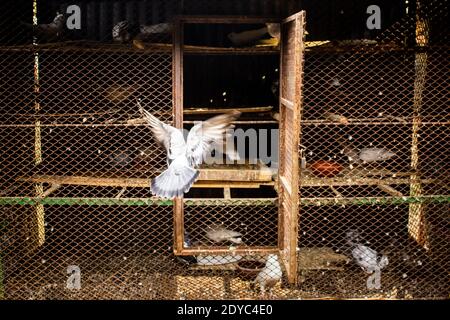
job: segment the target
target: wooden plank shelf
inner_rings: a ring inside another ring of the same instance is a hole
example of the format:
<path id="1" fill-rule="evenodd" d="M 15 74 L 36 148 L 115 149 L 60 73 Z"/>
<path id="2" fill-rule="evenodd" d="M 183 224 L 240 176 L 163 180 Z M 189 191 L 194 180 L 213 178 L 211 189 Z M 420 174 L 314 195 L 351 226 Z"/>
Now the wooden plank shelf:
<path id="1" fill-rule="evenodd" d="M 152 54 L 157 53 L 166 53 L 170 54 L 172 51 L 172 43 L 141 43 L 137 46 L 130 44 L 105 43 L 93 41 L 81 41 L 70 41 L 50 43 L 34 45 L 30 44 L 22 45 L 0 46 L 0 51 L 9 52 L 40 52 L 63 51 L 105 52 L 110 52 L 114 53 L 119 52 Z M 416 48 L 412 47 L 406 47 L 392 43 L 393 44 L 341 44 L 329 41 L 305 41 L 305 52 L 346 52 L 350 51 L 373 52 L 400 51 L 408 51 L 415 52 Z M 194 45 L 184 45 L 185 54 L 244 54 L 249 55 L 254 54 L 258 55 L 263 54 L 280 54 L 280 49 L 276 46 L 227 47 L 198 46 Z M 427 48 L 421 50 L 448 49 L 450 46 L 431 46 Z"/>
<path id="2" fill-rule="evenodd" d="M 262 185 L 266 185 L 273 186 L 275 182 L 272 180 L 273 172 L 268 167 L 260 163 L 256 164 L 246 164 L 218 165 L 202 166 L 199 170 L 200 172 L 198 181 L 194 184 L 193 188 L 258 188 Z M 66 185 L 94 186 L 105 187 L 118 187 L 125 188 L 129 187 L 136 188 L 149 188 L 150 179 L 144 178 L 105 177 L 100 177 L 84 175 L 73 175 L 69 176 L 51 175 L 36 175 L 28 177 L 20 177 L 15 180 L 22 182 L 47 183 L 57 186 Z"/>
<path id="3" fill-rule="evenodd" d="M 0 51 L 23 52 L 66 52 L 80 51 L 87 52 L 134 53 L 150 54 L 161 53 L 171 54 L 173 45 L 170 43 L 140 43 L 139 48 L 131 44 L 123 44 L 105 43 L 89 41 L 68 41 L 66 42 L 53 43 L 34 45 L 28 45 L 8 46 L 0 47 Z M 279 54 L 279 48 L 272 46 L 231 47 L 220 47 L 202 46 L 184 45 L 184 50 L 185 54 L 197 54 L 206 55 L 219 54 L 224 55 L 233 54 L 237 55 L 241 54 L 246 55 L 259 55 L 263 54 L 270 55 Z"/>

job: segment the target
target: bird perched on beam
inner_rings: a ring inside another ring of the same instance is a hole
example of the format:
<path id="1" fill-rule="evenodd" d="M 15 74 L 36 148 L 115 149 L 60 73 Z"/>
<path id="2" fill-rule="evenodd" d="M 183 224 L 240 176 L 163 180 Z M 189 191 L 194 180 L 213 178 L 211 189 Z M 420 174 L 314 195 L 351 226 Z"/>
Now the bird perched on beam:
<path id="1" fill-rule="evenodd" d="M 63 35 L 65 29 L 65 25 L 66 19 L 65 15 L 59 12 L 56 12 L 56 15 L 52 22 L 47 24 L 37 24 L 35 25 L 27 23 L 22 22 L 23 25 L 31 29 L 34 35 L 47 40 L 53 40 L 59 38 Z"/>
<path id="2" fill-rule="evenodd" d="M 231 242 L 235 244 L 241 244 L 242 242 L 242 234 L 238 232 L 231 230 L 225 228 L 224 226 L 220 225 L 210 225 L 207 229 L 206 236 L 211 240 L 217 243 L 227 241 Z"/>
<path id="3" fill-rule="evenodd" d="M 125 20 L 119 22 L 113 26 L 112 35 L 113 41 L 117 42 L 124 43 L 128 42 L 132 40 L 139 40 L 146 41 L 150 40 L 154 37 L 160 37 L 164 34 L 171 34 L 172 30 L 172 24 L 168 23 L 162 23 L 151 25 L 139 25 Z"/>
<path id="4" fill-rule="evenodd" d="M 137 100 L 138 106 L 141 113 L 150 125 L 153 134 L 155 138 L 167 151 L 167 155 L 168 169 L 152 180 L 151 185 L 151 191 L 153 195 L 164 198 L 182 197 L 184 192 L 188 192 L 192 185 L 197 179 L 199 174 L 198 167 L 214 145 L 224 143 L 231 134 L 230 132 L 234 127 L 231 123 L 240 116 L 240 112 L 236 111 L 216 116 L 195 125 L 190 130 L 186 141 L 181 130 L 162 122 L 147 111 L 142 108 L 139 100 Z"/>
<path id="5" fill-rule="evenodd" d="M 338 142 L 343 148 L 341 152 L 347 156 L 350 163 L 358 164 L 363 163 L 370 163 L 379 162 L 383 161 L 388 160 L 397 155 L 396 153 L 392 151 L 385 148 L 363 148 L 359 150 L 353 148 L 345 139 L 339 138 Z"/>

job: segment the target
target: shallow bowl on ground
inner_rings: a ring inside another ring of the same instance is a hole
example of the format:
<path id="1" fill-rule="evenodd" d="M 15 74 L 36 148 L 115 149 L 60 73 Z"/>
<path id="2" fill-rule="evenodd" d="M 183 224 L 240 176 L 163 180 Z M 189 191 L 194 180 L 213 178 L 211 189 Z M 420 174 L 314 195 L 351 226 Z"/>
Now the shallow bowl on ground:
<path id="1" fill-rule="evenodd" d="M 311 169 L 314 174 L 320 177 L 329 177 L 327 178 L 333 177 L 339 173 L 343 168 L 341 164 L 332 161 L 320 160 L 315 162 L 311 165 Z"/>
<path id="2" fill-rule="evenodd" d="M 264 268 L 265 264 L 266 263 L 257 260 L 253 260 L 247 259 L 249 260 L 242 260 L 237 263 L 237 270 L 238 274 L 241 279 L 251 281 L 249 280 L 254 280 L 260 271 Z"/>

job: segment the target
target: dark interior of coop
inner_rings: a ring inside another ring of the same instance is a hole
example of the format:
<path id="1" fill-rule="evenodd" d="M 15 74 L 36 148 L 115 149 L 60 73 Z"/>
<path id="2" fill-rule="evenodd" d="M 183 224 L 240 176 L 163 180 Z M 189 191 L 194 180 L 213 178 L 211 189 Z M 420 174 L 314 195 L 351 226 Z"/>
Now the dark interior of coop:
<path id="1" fill-rule="evenodd" d="M 103 179 L 153 179 L 167 168 L 165 150 L 155 141 L 146 125 L 135 121 L 140 118 L 136 100 L 166 123 L 174 123 L 173 102 L 177 93 L 172 82 L 173 62 L 172 51 L 150 52 L 111 44 L 111 26 L 124 19 L 145 24 L 165 23 L 177 15 L 234 16 L 260 16 L 278 19 L 301 10 L 306 10 L 306 41 L 373 39 L 382 36 L 378 30 L 366 30 L 364 20 L 355 13 L 374 1 L 324 1 L 319 4 L 312 1 L 181 1 L 144 0 L 140 1 L 76 1 L 83 11 L 82 22 L 89 28 L 68 32 L 66 41 L 85 44 L 76 49 L 47 48 L 39 52 L 39 88 L 36 92 L 34 56 L 29 51 L 1 52 L 4 78 L 0 89 L 2 116 L 0 131 L 1 158 L 2 184 L 1 197 L 34 197 L 36 185 L 22 177 L 89 177 L 93 185 L 73 184 L 57 187 L 50 195 L 59 201 L 45 207 L 45 243 L 31 253 L 28 238 L 35 236 L 26 226 L 34 225 L 37 205 L 7 205 L 0 216 L 6 227 L 0 234 L 9 242 L 2 247 L 6 297 L 24 298 L 24 290 L 35 291 L 34 298 L 61 299 L 75 297 L 56 286 L 42 289 L 42 285 L 66 278 L 64 266 L 76 264 L 86 275 L 86 287 L 96 289 L 98 282 L 119 289 L 114 296 L 100 289 L 97 295 L 107 297 L 180 298 L 173 276 L 187 276 L 186 286 L 200 284 L 203 276 L 232 278 L 234 271 L 223 269 L 190 269 L 174 253 L 174 219 L 172 203 L 145 205 L 145 200 L 136 200 L 131 206 L 101 199 L 144 199 L 152 197 L 149 188 L 122 187 L 102 184 Z M 349 171 L 349 158 L 343 151 L 343 142 L 356 148 L 387 148 L 402 156 L 364 167 L 365 172 L 388 172 L 411 177 L 412 124 L 402 120 L 414 117 L 412 106 L 415 95 L 415 50 L 368 51 L 351 49 L 344 51 L 308 49 L 304 54 L 299 161 L 305 158 L 306 164 L 299 173 L 298 251 L 324 247 L 338 254 L 346 254 L 346 231 L 356 228 L 375 251 L 388 253 L 390 259 L 383 285 L 419 296 L 441 297 L 448 288 L 448 249 L 450 225 L 448 203 L 426 204 L 420 209 L 427 212 L 428 250 L 423 249 L 410 235 L 411 202 L 366 203 L 354 199 L 410 194 L 411 184 L 407 180 L 381 192 L 378 185 L 338 184 L 330 189 L 331 178 L 320 182 L 310 167 L 314 162 L 333 161 Z M 185 130 L 212 115 L 197 110 L 244 109 L 234 129 L 266 131 L 267 155 L 278 155 L 277 145 L 270 144 L 274 130 L 279 128 L 280 49 L 263 49 L 236 54 L 225 51 L 214 52 L 208 48 L 234 49 L 227 34 L 265 27 L 255 23 L 193 23 L 184 25 L 183 84 L 183 118 Z M 204 235 L 206 226 L 223 224 L 242 235 L 245 246 L 275 248 L 280 245 L 280 220 L 277 164 L 285 159 L 263 164 L 257 159 L 263 137 L 249 135 L 244 144 L 243 164 L 232 163 L 238 173 L 262 168 L 269 170 L 265 181 L 209 181 L 206 186 L 194 185 L 184 197 L 193 201 L 184 203 L 184 235 L 202 245 L 202 254 L 208 254 L 208 243 Z M 420 146 L 421 161 L 417 169 L 423 179 L 445 181 L 423 185 L 422 194 L 426 196 L 448 194 L 448 128 L 437 123 L 448 110 L 448 63 L 442 63 L 442 51 L 429 52 L 428 69 L 429 77 L 424 87 L 422 116 L 433 124 L 422 129 L 421 136 L 429 137 Z M 355 277 L 363 278 L 361 268 L 339 260 L 336 266 L 299 270 L 300 283 L 297 287 L 315 297 L 322 295 L 360 296 L 367 294 L 364 281 L 356 284 Z M 382 25 L 393 25 L 404 17 L 405 1 L 380 1 L 378 5 L 387 7 Z M 67 2 L 52 0 L 39 5 L 38 21 L 52 21 L 55 11 L 67 7 Z M 17 3 L 17 16 L 9 15 L 6 24 L 32 17 L 29 2 L 22 0 Z M 350 126 L 324 120 L 326 112 L 349 115 Z M 152 294 L 142 293 L 140 287 L 142 274 L 151 274 Z M 40 151 L 43 160 L 36 164 L 36 120 L 40 123 Z M 432 30 L 442 28 L 445 18 L 430 21 Z M 15 46 L 30 45 L 30 38 L 23 37 L 13 42 Z M 328 200 L 336 197 L 354 200 L 337 205 Z M 173 46 L 172 37 L 166 36 L 157 42 Z M 43 190 L 54 187 L 53 179 L 42 182 Z M 443 279 L 438 284 L 430 281 L 437 273 Z M 429 43 L 443 40 L 431 33 Z M 9 37 L 5 36 L 0 45 L 11 45 Z M 223 166 L 210 165 L 214 172 L 223 170 Z M 293 288 L 285 278 L 281 287 Z M 390 179 L 391 175 L 382 173 L 380 179 Z M 83 204 L 83 198 L 99 200 Z"/>

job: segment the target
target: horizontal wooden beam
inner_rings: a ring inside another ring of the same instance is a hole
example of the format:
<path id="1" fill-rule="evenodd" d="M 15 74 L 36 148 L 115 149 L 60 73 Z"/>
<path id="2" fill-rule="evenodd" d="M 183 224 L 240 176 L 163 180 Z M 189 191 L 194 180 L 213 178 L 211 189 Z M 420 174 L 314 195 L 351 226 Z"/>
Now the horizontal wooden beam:
<path id="1" fill-rule="evenodd" d="M 177 255 L 184 255 L 182 256 L 191 255 L 196 255 L 205 254 L 212 255 L 219 254 L 217 255 L 229 254 L 250 255 L 261 254 L 278 253 L 280 248 L 274 247 L 260 247 L 256 246 L 246 247 L 234 247 L 230 249 L 230 247 L 218 247 L 220 246 L 214 247 L 206 246 L 202 247 L 200 246 L 198 247 L 193 247 L 187 248 L 175 253 Z"/>
<path id="2" fill-rule="evenodd" d="M 301 187 L 308 187 L 331 186 L 353 186 L 384 185 L 392 185 L 409 184 L 413 182 L 420 182 L 429 184 L 437 182 L 433 179 L 426 179 L 412 180 L 408 178 L 387 178 L 379 179 L 381 178 L 346 177 L 339 177 L 337 178 L 315 178 L 301 179 L 300 181 Z"/>
<path id="3" fill-rule="evenodd" d="M 233 108 L 216 108 L 200 107 L 196 107 L 184 108 L 183 113 L 183 114 L 187 115 L 206 114 L 218 114 L 225 113 L 233 111 L 238 111 L 242 113 L 260 113 L 269 112 L 273 110 L 273 106 L 253 107 L 237 106 Z"/>
<path id="4" fill-rule="evenodd" d="M 215 187 L 220 188 L 224 187 L 245 188 L 257 188 L 261 185 L 273 185 L 272 180 L 272 171 L 268 168 L 264 166 L 256 166 L 252 167 L 248 165 L 231 165 L 227 166 L 218 166 L 214 168 L 209 168 L 199 169 L 200 173 L 198 181 L 194 184 L 194 188 L 208 188 Z M 79 176 L 36 175 L 36 176 L 18 178 L 17 181 L 39 183 L 46 183 L 64 185 L 82 185 L 93 186 L 116 187 L 125 187 L 148 188 L 150 184 L 150 179 L 142 178 L 107 178 L 101 177 Z"/>

